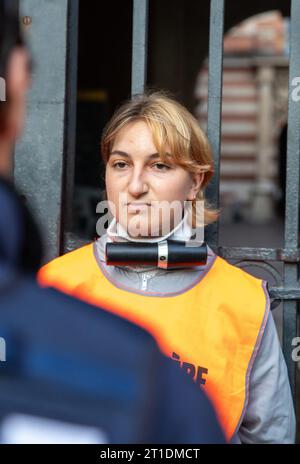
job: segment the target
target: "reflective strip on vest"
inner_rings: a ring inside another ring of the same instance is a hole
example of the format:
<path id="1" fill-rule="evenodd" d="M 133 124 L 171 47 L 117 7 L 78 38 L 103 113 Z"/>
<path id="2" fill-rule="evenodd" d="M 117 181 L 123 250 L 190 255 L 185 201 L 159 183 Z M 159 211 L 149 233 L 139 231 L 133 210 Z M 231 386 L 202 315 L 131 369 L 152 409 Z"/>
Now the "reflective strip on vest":
<path id="1" fill-rule="evenodd" d="M 90 244 L 53 260 L 39 271 L 38 279 L 41 285 L 55 287 L 67 293 L 119 315 L 143 327 L 153 335 L 163 352 L 174 360 L 187 374 L 192 376 L 197 385 L 203 388 L 213 402 L 218 417 L 229 441 L 238 430 L 247 405 L 249 394 L 249 377 L 267 321 L 270 305 L 266 281 L 254 277 L 217 256 L 211 265 L 194 286 L 174 296 L 142 294 L 121 288 L 111 283 L 97 262 L 94 252 L 95 245 Z"/>

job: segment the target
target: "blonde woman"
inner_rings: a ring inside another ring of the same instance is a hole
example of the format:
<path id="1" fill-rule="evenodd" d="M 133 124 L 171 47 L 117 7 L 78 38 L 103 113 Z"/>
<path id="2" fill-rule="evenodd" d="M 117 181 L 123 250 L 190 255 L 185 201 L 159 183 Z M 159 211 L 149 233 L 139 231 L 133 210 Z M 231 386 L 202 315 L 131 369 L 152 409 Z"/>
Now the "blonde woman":
<path id="1" fill-rule="evenodd" d="M 107 199 L 113 206 L 113 216 L 106 233 L 93 243 L 58 258 L 43 267 L 39 275 L 40 284 L 54 286 L 66 292 L 117 313 L 146 328 L 155 336 L 163 352 L 174 360 L 211 398 L 228 440 L 245 443 L 293 443 L 295 433 L 295 418 L 287 372 L 270 309 L 267 283 L 230 264 L 218 256 L 208 247 L 207 263 L 200 266 L 184 266 L 174 269 L 164 269 L 150 264 L 106 266 L 105 248 L 106 242 L 159 242 L 166 239 L 189 241 L 194 231 L 218 219 L 219 212 L 210 208 L 204 202 L 203 223 L 198 223 L 197 200 L 204 200 L 203 192 L 213 174 L 213 160 L 208 140 L 195 119 L 183 106 L 163 93 L 156 92 L 134 97 L 119 108 L 107 125 L 103 133 L 101 146 L 105 169 Z M 161 205 L 165 214 L 154 214 Z M 175 202 L 175 208 L 167 208 Z"/>

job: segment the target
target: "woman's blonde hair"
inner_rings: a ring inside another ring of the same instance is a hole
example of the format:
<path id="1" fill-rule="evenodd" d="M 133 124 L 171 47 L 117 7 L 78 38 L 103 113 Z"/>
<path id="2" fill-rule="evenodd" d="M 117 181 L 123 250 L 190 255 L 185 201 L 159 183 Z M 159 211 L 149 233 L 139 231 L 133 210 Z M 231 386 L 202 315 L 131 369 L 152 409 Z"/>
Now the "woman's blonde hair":
<path id="1" fill-rule="evenodd" d="M 220 210 L 212 209 L 205 199 L 203 189 L 209 182 L 214 173 L 212 151 L 207 137 L 192 114 L 183 106 L 164 92 L 160 91 L 135 95 L 118 108 L 104 129 L 101 141 L 101 150 L 103 161 L 107 163 L 113 144 L 118 132 L 129 123 L 141 120 L 146 122 L 152 133 L 154 144 L 163 162 L 167 162 L 166 153 L 167 145 L 175 163 L 192 173 L 203 172 L 204 176 L 201 188 L 193 202 L 192 209 L 192 225 L 200 226 L 196 222 L 196 210 L 197 200 L 204 200 L 204 226 L 218 220 Z"/>

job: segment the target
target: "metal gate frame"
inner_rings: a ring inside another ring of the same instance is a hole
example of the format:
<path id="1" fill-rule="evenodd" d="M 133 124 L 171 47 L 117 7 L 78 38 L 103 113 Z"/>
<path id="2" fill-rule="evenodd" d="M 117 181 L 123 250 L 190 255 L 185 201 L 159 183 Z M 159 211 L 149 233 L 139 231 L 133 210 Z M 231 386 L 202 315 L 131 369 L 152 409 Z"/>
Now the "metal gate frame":
<path id="1" fill-rule="evenodd" d="M 283 300 L 283 351 L 288 370 L 289 379 L 294 400 L 296 400 L 296 362 L 292 360 L 293 341 L 297 334 L 297 315 L 298 301 L 300 297 L 299 270 L 299 185 L 300 179 L 299 172 L 300 138 L 300 103 L 292 99 L 293 83 L 294 79 L 300 71 L 300 30 L 298 25 L 300 16 L 300 0 L 291 0 L 290 60 L 289 65 L 289 91 L 288 114 L 287 157 L 285 219 L 284 238 L 284 248 L 219 247 L 218 223 L 213 224 L 207 228 L 206 240 L 218 255 L 226 259 L 234 259 L 239 260 L 239 265 L 253 263 L 257 266 L 268 270 L 276 277 L 277 286 L 269 288 L 270 297 L 276 300 Z M 214 205 L 219 206 L 220 149 L 221 135 L 222 70 L 224 14 L 225 0 L 211 0 L 209 50 L 208 110 L 208 125 L 207 134 L 213 149 L 215 166 L 215 173 L 213 181 L 207 192 L 207 196 Z M 280 261 L 284 263 L 283 278 L 268 262 Z"/>

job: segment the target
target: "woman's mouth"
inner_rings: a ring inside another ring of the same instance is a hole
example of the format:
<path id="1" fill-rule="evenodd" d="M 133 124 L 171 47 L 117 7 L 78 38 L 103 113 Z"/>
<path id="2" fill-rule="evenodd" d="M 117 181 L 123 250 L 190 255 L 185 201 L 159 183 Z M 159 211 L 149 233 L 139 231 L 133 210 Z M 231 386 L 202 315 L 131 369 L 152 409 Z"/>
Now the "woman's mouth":
<path id="1" fill-rule="evenodd" d="M 150 203 L 142 202 L 131 202 L 127 204 L 128 213 L 129 212 L 134 212 L 138 211 L 147 210 L 145 209 L 151 206 L 151 204 Z"/>

